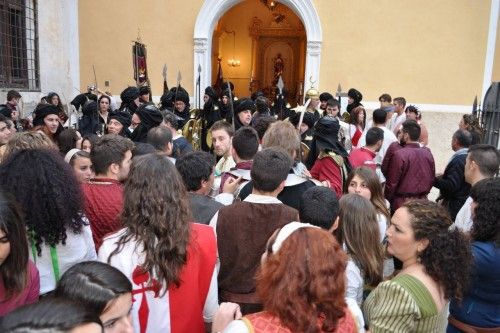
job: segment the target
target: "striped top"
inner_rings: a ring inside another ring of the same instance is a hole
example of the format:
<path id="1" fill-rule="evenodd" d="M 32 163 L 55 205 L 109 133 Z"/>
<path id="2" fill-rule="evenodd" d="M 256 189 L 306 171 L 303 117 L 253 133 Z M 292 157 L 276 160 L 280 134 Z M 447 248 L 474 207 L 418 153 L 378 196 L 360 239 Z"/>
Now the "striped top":
<path id="1" fill-rule="evenodd" d="M 423 283 L 413 276 L 407 275 L 400 275 L 389 281 L 386 281 L 380 284 L 373 290 L 364 303 L 364 308 L 365 320 L 369 325 L 371 333 L 390 332 L 416 332 L 424 332 L 428 333 L 433 332 L 444 332 L 446 328 L 447 310 L 446 305 L 439 313 L 430 293 Z"/>

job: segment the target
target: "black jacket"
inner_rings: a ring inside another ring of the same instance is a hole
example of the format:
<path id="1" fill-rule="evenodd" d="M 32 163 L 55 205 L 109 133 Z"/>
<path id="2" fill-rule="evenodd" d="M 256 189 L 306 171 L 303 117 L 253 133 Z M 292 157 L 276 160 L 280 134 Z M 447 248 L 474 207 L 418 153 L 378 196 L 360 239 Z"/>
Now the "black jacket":
<path id="1" fill-rule="evenodd" d="M 438 199 L 443 199 L 443 204 L 448 210 L 453 220 L 454 220 L 458 212 L 465 202 L 470 193 L 470 185 L 465 182 L 464 170 L 467 153 L 463 153 L 453 157 L 446 167 L 443 175 L 435 178 L 434 186 L 440 190 L 440 195 Z"/>

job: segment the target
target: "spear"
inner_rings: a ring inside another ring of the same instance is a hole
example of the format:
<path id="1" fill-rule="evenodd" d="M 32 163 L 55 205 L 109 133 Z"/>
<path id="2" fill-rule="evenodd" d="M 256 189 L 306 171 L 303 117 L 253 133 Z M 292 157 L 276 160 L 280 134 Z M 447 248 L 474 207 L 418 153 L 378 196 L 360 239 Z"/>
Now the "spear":
<path id="1" fill-rule="evenodd" d="M 180 87 L 181 77 L 181 73 L 179 69 L 177 77 L 177 85 L 174 101 L 174 105 L 177 100 L 178 94 L 178 92 Z"/>
<path id="2" fill-rule="evenodd" d="M 279 88 L 279 98 L 281 98 L 280 103 L 280 120 L 283 120 L 283 102 L 284 104 L 283 97 L 283 93 L 284 83 L 281 75 L 280 74 L 279 79 L 277 85 L 278 90 Z"/>
<path id="3" fill-rule="evenodd" d="M 167 66 L 168 65 L 164 64 L 162 73 L 163 79 L 163 93 L 169 92 L 168 91 L 167 74 Z"/>
<path id="4" fill-rule="evenodd" d="M 201 107 L 201 85 L 200 87 L 201 81 L 201 70 L 202 72 L 201 64 L 199 64 L 198 69 L 198 76 L 196 86 L 197 84 L 197 97 L 198 103 L 197 108 L 200 109 Z"/>
<path id="5" fill-rule="evenodd" d="M 229 97 L 230 110 L 232 118 L 232 122 L 233 130 L 235 127 L 235 116 L 234 112 L 233 99 L 232 92 L 231 90 L 229 81 L 227 82 L 227 86 Z"/>

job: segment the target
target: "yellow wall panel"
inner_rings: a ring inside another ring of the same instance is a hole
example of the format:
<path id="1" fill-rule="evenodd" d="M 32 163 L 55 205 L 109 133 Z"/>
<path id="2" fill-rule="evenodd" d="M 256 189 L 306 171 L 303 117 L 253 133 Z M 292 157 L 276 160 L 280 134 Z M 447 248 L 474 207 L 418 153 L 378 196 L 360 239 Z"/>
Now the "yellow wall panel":
<path id="1" fill-rule="evenodd" d="M 434 104 L 470 104 L 475 95 L 481 93 L 489 20 L 490 0 L 380 0 L 376 1 L 364 0 L 313 0 L 321 20 L 323 35 L 321 62 L 320 91 L 335 91 L 340 82 L 345 91 L 350 87 L 355 87 L 362 91 L 367 101 L 375 101 L 381 93 L 387 92 L 394 96 L 404 96 L 411 102 Z M 128 84 L 134 84 L 132 76 L 131 41 L 137 37 L 137 29 L 140 28 L 142 40 L 148 47 L 148 67 L 154 95 L 160 95 L 162 87 L 161 69 L 166 62 L 169 68 L 169 86 L 174 86 L 178 68 L 182 73 L 184 87 L 193 95 L 193 34 L 195 22 L 203 0 L 176 1 L 166 0 L 153 0 L 142 2 L 126 0 L 81 0 L 79 4 L 79 22 L 81 87 L 93 82 L 92 65 L 95 65 L 99 86 L 103 86 L 104 80 L 110 80 L 110 90 L 116 95 Z M 493 76 L 498 80 L 500 76 L 500 43 L 498 42 Z M 251 56 L 240 55 L 241 60 L 247 61 Z"/>

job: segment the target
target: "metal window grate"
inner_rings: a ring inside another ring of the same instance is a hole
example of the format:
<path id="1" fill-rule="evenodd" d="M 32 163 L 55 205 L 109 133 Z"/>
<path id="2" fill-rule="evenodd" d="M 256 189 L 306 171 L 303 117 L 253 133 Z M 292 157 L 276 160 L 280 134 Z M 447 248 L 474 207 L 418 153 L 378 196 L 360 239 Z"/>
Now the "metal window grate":
<path id="1" fill-rule="evenodd" d="M 0 88 L 16 88 L 26 90 L 39 90 L 38 38 L 37 23 L 37 0 L 0 0 Z"/>

